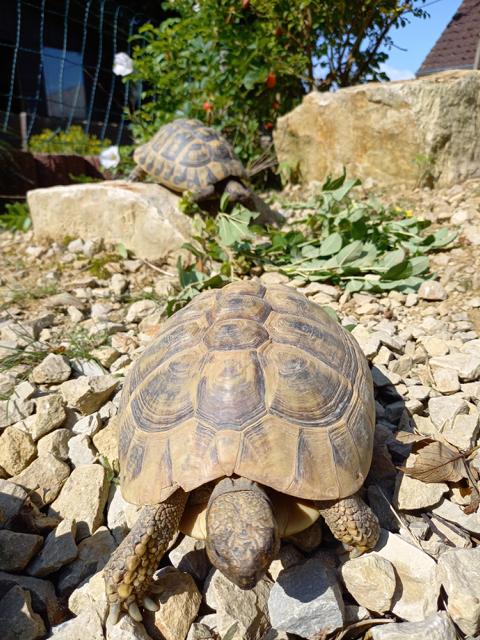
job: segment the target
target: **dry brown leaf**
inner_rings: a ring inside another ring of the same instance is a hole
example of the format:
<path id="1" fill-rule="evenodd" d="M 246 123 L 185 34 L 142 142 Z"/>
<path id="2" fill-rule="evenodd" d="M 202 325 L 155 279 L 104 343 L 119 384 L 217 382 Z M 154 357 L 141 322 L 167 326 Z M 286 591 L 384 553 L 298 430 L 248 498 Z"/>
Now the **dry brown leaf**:
<path id="1" fill-rule="evenodd" d="M 432 442 L 432 437 L 419 434 L 413 433 L 406 431 L 397 431 L 395 434 L 395 439 L 403 444 L 424 443 Z"/>
<path id="2" fill-rule="evenodd" d="M 433 441 L 420 449 L 416 457 L 415 464 L 411 467 L 399 467 L 405 474 L 427 483 L 438 482 L 457 482 L 463 478 L 468 477 L 463 456 L 457 449 L 437 441 Z"/>

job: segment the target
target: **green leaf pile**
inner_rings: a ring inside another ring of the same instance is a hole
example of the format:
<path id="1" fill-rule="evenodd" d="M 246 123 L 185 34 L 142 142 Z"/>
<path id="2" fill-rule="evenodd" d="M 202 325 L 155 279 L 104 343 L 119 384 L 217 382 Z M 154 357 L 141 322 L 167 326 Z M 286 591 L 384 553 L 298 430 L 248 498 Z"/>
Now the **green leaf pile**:
<path id="1" fill-rule="evenodd" d="M 167 313 L 172 313 L 203 289 L 222 286 L 235 278 L 260 274 L 265 271 L 278 271 L 292 278 L 331 283 L 352 292 L 361 291 L 380 292 L 394 289 L 407 293 L 416 291 L 423 281 L 434 276 L 430 271 L 427 253 L 449 247 L 455 239 L 456 234 L 444 228 L 430 232 L 425 232 L 432 222 L 414 217 L 411 212 L 394 207 L 386 208 L 376 201 L 361 201 L 353 199 L 351 191 L 360 182 L 349 179 L 344 174 L 335 180 L 329 179 L 309 201 L 290 205 L 290 210 L 303 212 L 301 217 L 296 216 L 281 229 L 265 228 L 255 225 L 255 214 L 237 205 L 230 214 L 221 213 L 215 218 L 195 216 L 193 242 L 185 245 L 195 258 L 194 264 L 178 265 L 182 291 L 168 302 Z"/>

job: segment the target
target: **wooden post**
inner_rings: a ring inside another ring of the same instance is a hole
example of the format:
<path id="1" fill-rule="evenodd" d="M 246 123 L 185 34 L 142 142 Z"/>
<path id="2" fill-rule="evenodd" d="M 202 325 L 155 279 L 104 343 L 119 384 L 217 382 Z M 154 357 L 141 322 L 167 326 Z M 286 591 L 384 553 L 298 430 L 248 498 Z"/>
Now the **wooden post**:
<path id="1" fill-rule="evenodd" d="M 28 144 L 27 131 L 27 113 L 23 111 L 19 113 L 20 129 L 21 140 L 22 146 L 22 150 L 27 151 Z"/>

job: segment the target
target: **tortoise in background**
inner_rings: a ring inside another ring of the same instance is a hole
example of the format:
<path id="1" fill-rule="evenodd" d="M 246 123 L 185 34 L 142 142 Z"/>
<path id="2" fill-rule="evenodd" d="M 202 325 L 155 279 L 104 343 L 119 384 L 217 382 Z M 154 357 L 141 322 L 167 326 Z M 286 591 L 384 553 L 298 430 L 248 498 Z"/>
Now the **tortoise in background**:
<path id="1" fill-rule="evenodd" d="M 169 544 L 179 530 L 205 540 L 211 563 L 241 588 L 250 588 L 264 575 L 279 549 L 280 538 L 307 529 L 321 514 L 337 539 L 361 552 L 374 547 L 380 531 L 375 515 L 356 493 L 363 484 L 371 463 L 375 419 L 373 385 L 367 361 L 353 337 L 315 304 L 290 287 L 280 285 L 265 287 L 256 282 L 240 281 L 218 290 L 204 291 L 165 323 L 163 330 L 131 368 L 125 381 L 120 408 L 119 447 L 122 492 L 127 501 L 145 506 L 131 531 L 112 556 L 104 571 L 111 616 L 115 620 L 124 608 L 136 619 L 142 619 L 138 605 L 156 608 L 148 593 L 150 580 Z"/>
<path id="2" fill-rule="evenodd" d="M 147 174 L 153 177 L 155 181 L 178 193 L 189 192 L 193 201 L 200 202 L 228 193 L 230 203 L 234 204 L 238 202 L 253 211 L 258 211 L 261 215 L 256 219 L 260 224 L 279 222 L 283 221 L 283 217 L 272 209 L 244 185 L 242 180 L 248 178 L 248 173 L 228 142 L 218 131 L 194 119 L 177 119 L 161 127 L 151 140 L 135 149 L 133 158 L 137 165 L 130 177 L 131 180 L 144 178 Z"/>

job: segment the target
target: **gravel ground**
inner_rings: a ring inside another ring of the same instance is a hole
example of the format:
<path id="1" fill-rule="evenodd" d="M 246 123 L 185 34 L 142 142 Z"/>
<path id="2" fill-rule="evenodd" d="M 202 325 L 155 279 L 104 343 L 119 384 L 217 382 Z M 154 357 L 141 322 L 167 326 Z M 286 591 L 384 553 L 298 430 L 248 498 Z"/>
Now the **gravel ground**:
<path id="1" fill-rule="evenodd" d="M 479 435 L 480 425 L 480 182 L 471 182 L 445 190 L 388 191 L 378 197 L 461 232 L 455 248 L 431 256 L 431 264 L 439 279 L 425 283 L 415 295 L 393 292 L 381 297 L 363 293 L 350 295 L 330 285 L 290 281 L 311 299 L 336 311 L 342 323 L 350 328 L 371 364 L 376 390 L 377 425 L 373 463 L 363 494 L 380 519 L 382 534 L 375 551 L 353 559 L 316 523 L 307 534 L 283 542 L 279 558 L 253 590 L 241 591 L 210 566 L 202 542 L 179 537 L 157 573 L 160 607 L 156 613 L 146 613 L 142 624 L 123 617 L 116 626 L 107 625 L 102 568 L 134 522 L 138 510 L 122 499 L 117 482 L 116 417 L 123 378 L 129 367 L 161 329 L 165 299 L 176 283 L 175 260 L 165 266 L 121 257 L 110 247 L 70 238 L 62 245 L 36 246 L 32 234 L 0 233 L 0 572 L 0 626 L 4 639 L 131 639 L 202 640 L 224 638 L 230 628 L 233 640 L 300 638 L 446 639 L 480 637 L 480 518 L 475 501 L 480 469 Z M 425 449 L 437 442 L 456 459 L 428 484 L 399 470 L 425 461 Z M 259 277 L 265 284 L 289 281 L 280 273 L 270 272 Z M 296 187 L 288 193 L 293 198 L 300 196 Z M 464 459 L 467 472 L 457 470 Z"/>

